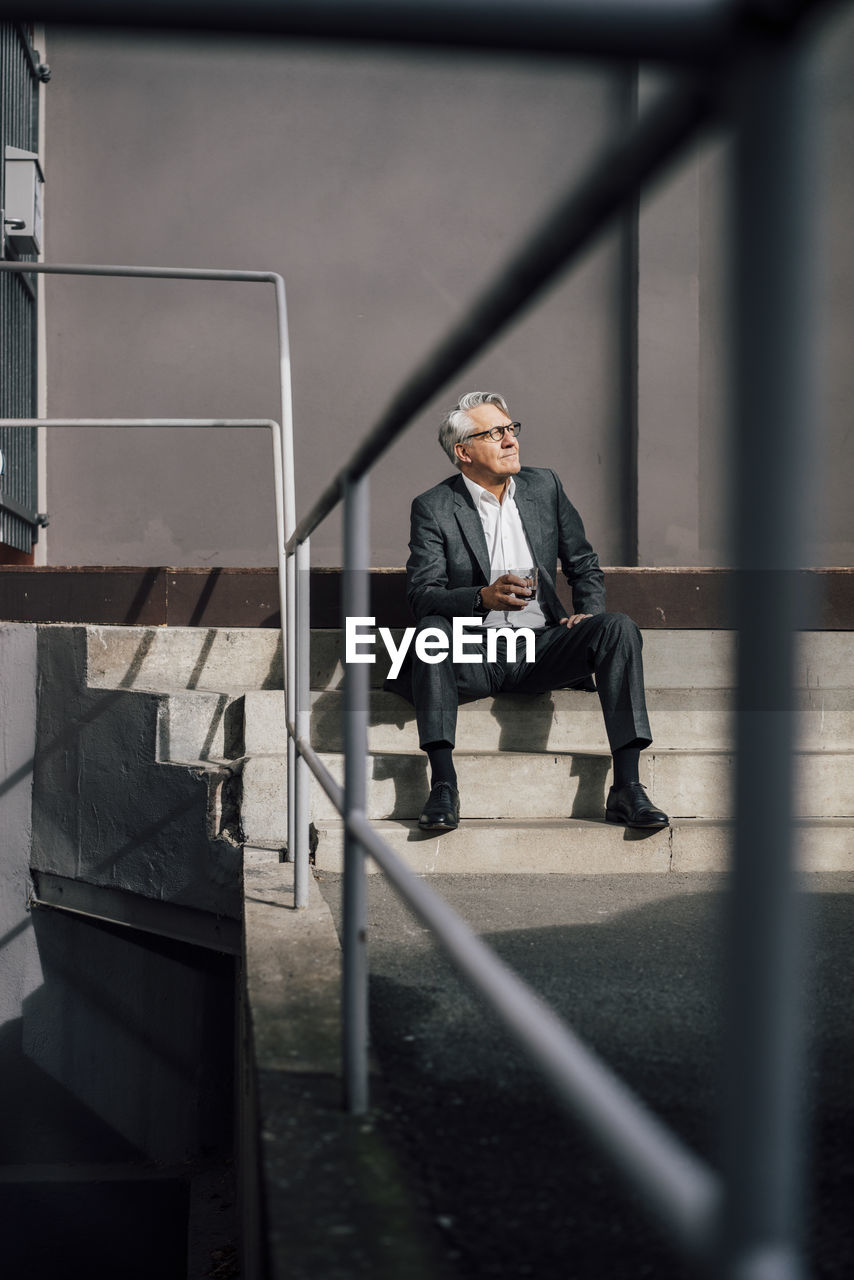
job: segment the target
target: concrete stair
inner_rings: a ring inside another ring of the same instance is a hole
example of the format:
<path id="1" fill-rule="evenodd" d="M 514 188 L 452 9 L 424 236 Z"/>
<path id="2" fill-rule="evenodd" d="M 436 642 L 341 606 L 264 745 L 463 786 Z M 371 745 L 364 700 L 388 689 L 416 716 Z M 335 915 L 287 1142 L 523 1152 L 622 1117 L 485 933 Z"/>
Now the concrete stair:
<path id="1" fill-rule="evenodd" d="M 464 818 L 459 831 L 438 838 L 419 832 L 416 820 L 427 791 L 426 760 L 417 745 L 412 707 L 380 689 L 388 664 L 381 645 L 370 671 L 372 687 L 368 772 L 368 812 L 390 843 L 417 870 L 591 871 L 720 869 L 726 865 L 731 839 L 735 644 L 731 632 L 645 632 L 645 669 L 655 745 L 642 755 L 643 780 L 674 821 L 668 830 L 650 834 L 629 832 L 601 821 L 610 777 L 610 759 L 596 695 L 564 690 L 534 698 L 511 694 L 461 707 L 456 755 Z M 89 682 L 94 687 L 159 692 L 157 760 L 241 773 L 240 829 L 246 843 L 279 849 L 286 844 L 286 744 L 278 635 L 273 631 L 89 628 Z M 812 869 L 848 869 L 854 865 L 854 668 L 848 633 L 802 633 L 797 667 L 799 720 L 797 805 L 802 863 Z M 342 781 L 340 632 L 316 632 L 312 650 L 312 741 L 333 776 Z M 316 864 L 330 870 L 341 867 L 341 821 L 319 787 L 314 788 L 312 818 L 317 834 Z"/>
<path id="2" fill-rule="evenodd" d="M 456 750 L 455 760 L 466 818 L 501 819 L 578 818 L 594 820 L 603 816 L 605 796 L 611 783 L 609 754 L 478 752 Z M 641 758 L 641 780 L 651 793 L 666 797 L 666 806 L 672 817 L 727 818 L 732 817 L 733 756 L 724 752 L 648 750 Z M 429 787 L 426 762 L 422 754 L 374 752 L 368 763 L 367 816 L 373 820 L 417 818 Z M 798 815 L 805 817 L 845 817 L 854 815 L 854 782 L 851 753 L 801 752 L 799 756 Z M 275 822 L 275 813 L 262 814 L 263 799 L 281 789 L 286 781 L 283 758 L 253 756 L 244 763 L 242 825 L 250 843 L 257 844 L 265 822 Z M 332 818 L 336 811 L 323 792 L 318 792 L 313 808 L 313 818 Z M 343 758 L 335 753 L 318 753 L 337 781 L 343 783 Z M 275 843 L 282 830 L 276 822 Z"/>

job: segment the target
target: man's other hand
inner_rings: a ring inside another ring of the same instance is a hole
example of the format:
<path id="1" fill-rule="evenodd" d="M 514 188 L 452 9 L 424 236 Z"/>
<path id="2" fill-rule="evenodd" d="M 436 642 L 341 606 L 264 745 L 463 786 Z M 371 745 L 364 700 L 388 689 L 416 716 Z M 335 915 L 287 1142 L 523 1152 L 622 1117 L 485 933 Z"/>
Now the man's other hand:
<path id="1" fill-rule="evenodd" d="M 526 607 L 533 593 L 529 581 L 511 573 L 506 573 L 488 586 L 481 589 L 481 598 L 483 605 L 491 611 L 518 611 Z"/>
<path id="2" fill-rule="evenodd" d="M 574 614 L 568 617 L 564 617 L 559 620 L 561 625 L 565 625 L 569 629 L 576 625 L 580 622 L 592 616 L 589 614 Z"/>

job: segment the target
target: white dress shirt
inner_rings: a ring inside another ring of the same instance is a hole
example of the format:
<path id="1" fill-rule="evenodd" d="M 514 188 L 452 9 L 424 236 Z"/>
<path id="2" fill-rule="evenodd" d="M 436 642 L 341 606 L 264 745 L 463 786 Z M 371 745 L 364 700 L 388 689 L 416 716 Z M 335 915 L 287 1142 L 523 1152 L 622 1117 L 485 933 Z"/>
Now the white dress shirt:
<path id="1" fill-rule="evenodd" d="M 511 475 L 501 504 L 490 492 L 463 474 L 464 482 L 472 498 L 482 523 L 490 562 L 490 585 L 505 573 L 535 565 L 514 497 L 516 485 Z M 504 626 L 540 629 L 546 625 L 546 619 L 535 594 L 523 609 L 518 611 L 490 611 L 484 619 L 485 626 Z"/>

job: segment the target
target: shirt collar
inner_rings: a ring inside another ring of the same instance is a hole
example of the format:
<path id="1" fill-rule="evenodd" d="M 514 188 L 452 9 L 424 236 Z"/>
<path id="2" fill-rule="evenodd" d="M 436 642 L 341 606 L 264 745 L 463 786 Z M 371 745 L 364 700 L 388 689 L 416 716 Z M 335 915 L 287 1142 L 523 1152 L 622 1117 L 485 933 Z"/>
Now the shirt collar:
<path id="1" fill-rule="evenodd" d="M 461 473 L 464 482 L 477 508 L 483 501 L 487 501 L 497 506 L 501 505 L 492 493 L 472 480 L 467 476 Z M 514 498 L 516 485 L 515 478 L 511 474 L 505 495 L 505 500 Z"/>

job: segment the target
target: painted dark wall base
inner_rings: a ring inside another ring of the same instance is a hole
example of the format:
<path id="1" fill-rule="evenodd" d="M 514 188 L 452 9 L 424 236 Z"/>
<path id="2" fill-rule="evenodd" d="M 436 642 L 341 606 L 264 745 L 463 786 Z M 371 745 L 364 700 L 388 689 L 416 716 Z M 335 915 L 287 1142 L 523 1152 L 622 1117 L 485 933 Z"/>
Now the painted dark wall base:
<path id="1" fill-rule="evenodd" d="M 275 568 L 56 567 L 0 566 L 0 621 L 108 625 L 207 627 L 279 627 L 278 581 Z M 725 569 L 653 568 L 605 568 L 609 609 L 627 613 L 644 629 L 728 629 L 734 626 L 732 604 L 734 573 Z M 854 568 L 802 570 L 804 630 L 854 630 Z M 405 626 L 412 622 L 405 600 L 405 577 L 403 569 L 376 569 L 371 572 L 371 607 L 380 625 Z M 311 575 L 312 625 L 323 629 L 340 626 L 341 569 L 315 569 Z M 570 602 L 566 588 L 560 593 L 569 610 Z"/>

